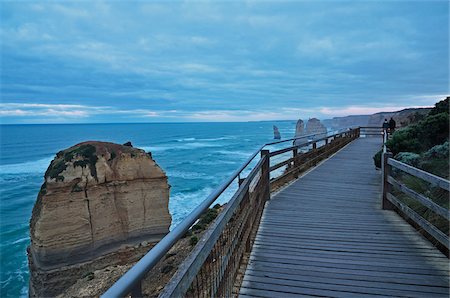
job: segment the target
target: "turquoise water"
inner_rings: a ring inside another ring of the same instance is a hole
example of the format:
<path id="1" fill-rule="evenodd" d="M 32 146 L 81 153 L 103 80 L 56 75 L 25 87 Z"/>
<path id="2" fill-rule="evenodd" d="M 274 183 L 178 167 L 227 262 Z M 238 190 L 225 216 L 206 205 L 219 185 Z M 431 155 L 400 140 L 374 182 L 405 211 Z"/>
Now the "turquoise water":
<path id="1" fill-rule="evenodd" d="M 167 173 L 171 187 L 169 208 L 173 218 L 172 227 L 178 223 L 216 187 L 245 161 L 262 144 L 273 140 L 273 132 L 272 125 L 277 125 L 283 138 L 293 137 L 295 130 L 295 121 L 277 122 L 221 123 L 180 123 L 148 124 L 88 124 L 66 125 L 1 125 L 0 172 L 0 239 L 1 297 L 11 297 L 26 296 L 29 278 L 26 251 L 30 241 L 28 230 L 32 207 L 43 180 L 43 174 L 57 151 L 87 140 L 97 140 L 124 143 L 129 140 L 135 146 L 152 152 L 153 158 Z M 219 200 L 224 203 L 237 188 L 234 183 Z"/>

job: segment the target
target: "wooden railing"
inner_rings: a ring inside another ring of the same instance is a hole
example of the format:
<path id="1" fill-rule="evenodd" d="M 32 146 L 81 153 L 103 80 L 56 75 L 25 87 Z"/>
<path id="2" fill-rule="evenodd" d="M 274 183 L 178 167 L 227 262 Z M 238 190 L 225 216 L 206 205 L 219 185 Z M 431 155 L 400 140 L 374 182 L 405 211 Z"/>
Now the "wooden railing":
<path id="1" fill-rule="evenodd" d="M 190 255 L 183 263 L 158 297 L 179 297 L 183 296 L 194 297 L 230 297 L 239 287 L 237 276 L 245 258 L 251 251 L 265 202 L 270 198 L 269 179 L 269 160 L 268 151 L 263 150 L 261 159 L 248 176 L 241 184 L 238 190 L 212 225 L 203 236 Z"/>
<path id="2" fill-rule="evenodd" d="M 446 191 L 450 191 L 450 184 L 448 180 L 439 177 L 396 160 L 392 158 L 391 152 L 385 152 L 382 157 L 382 177 L 383 181 L 382 188 L 382 209 L 395 210 L 407 219 L 414 225 L 422 229 L 430 237 L 442 247 L 448 255 L 449 243 L 449 237 L 434 225 L 411 208 L 394 195 L 394 190 L 407 196 L 411 199 L 435 213 L 447 221 L 447 227 L 450 217 L 450 213 L 448 209 L 441 206 L 426 196 L 417 192 L 410 188 L 401 181 L 393 177 L 393 171 L 396 170 L 410 175 L 428 183 L 432 186 L 442 189 Z"/>
<path id="3" fill-rule="evenodd" d="M 360 132 L 360 134 L 366 136 L 378 136 L 382 137 L 383 133 L 383 128 L 378 126 L 361 126 L 360 128 L 359 126 Z"/>
<path id="4" fill-rule="evenodd" d="M 130 293 L 134 296 L 142 296 L 142 279 L 168 251 L 215 201 L 233 181 L 239 181 L 239 188 L 215 220 L 204 233 L 187 258 L 178 266 L 178 270 L 160 293 L 159 297 L 228 297 L 233 296 L 237 293 L 240 286 L 240 273 L 244 272 L 253 244 L 266 201 L 270 199 L 270 191 L 296 178 L 301 173 L 312 167 L 352 141 L 359 137 L 359 127 L 316 139 L 317 135 L 310 135 L 266 144 L 259 149 L 229 178 L 220 186 L 199 206 L 173 230 L 167 235 L 105 293 L 102 297 L 122 297 Z M 245 179 L 241 179 L 242 172 L 259 154 L 260 158 L 249 174 Z M 286 143 L 290 146 L 270 152 L 264 148 L 271 146 L 279 146 Z M 297 139 L 313 139 L 300 144 L 292 145 Z M 280 162 L 279 158 L 289 154 L 286 160 Z"/>
<path id="5" fill-rule="evenodd" d="M 272 158 L 283 155 L 288 158 L 281 161 L 278 159 L 276 165 L 271 163 L 270 170 L 271 174 L 283 167 L 282 173 L 278 175 L 271 175 L 271 180 L 270 182 L 272 190 L 276 189 L 298 177 L 303 172 L 316 165 L 317 163 L 333 154 L 353 140 L 359 137 L 360 133 L 359 127 L 329 136 L 324 137 L 297 145 L 274 151 L 269 153 L 270 158 Z M 286 153 L 290 153 L 290 156 L 286 156 Z"/>

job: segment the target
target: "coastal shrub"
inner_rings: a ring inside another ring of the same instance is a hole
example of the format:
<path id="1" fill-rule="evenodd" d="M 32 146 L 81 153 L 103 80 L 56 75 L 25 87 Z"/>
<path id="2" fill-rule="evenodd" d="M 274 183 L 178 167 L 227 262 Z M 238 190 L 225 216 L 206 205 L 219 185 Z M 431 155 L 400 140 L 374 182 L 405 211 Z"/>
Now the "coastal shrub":
<path id="1" fill-rule="evenodd" d="M 407 152 L 420 153 L 421 149 L 420 143 L 418 139 L 418 128 L 416 124 L 407 127 L 403 129 L 397 131 L 393 134 L 392 138 L 387 141 L 386 145 L 393 154 L 395 155 L 401 152 Z"/>
<path id="2" fill-rule="evenodd" d="M 95 165 L 98 159 L 95 146 L 88 144 L 84 144 L 86 145 L 82 145 L 75 149 L 70 151 L 65 154 L 64 159 L 72 160 L 74 156 L 78 155 L 79 156 L 83 157 L 83 160 L 79 160 L 74 162 L 74 167 L 79 166 L 84 167 L 89 166 L 91 173 L 92 177 L 97 177 L 97 174 Z"/>
<path id="3" fill-rule="evenodd" d="M 116 158 L 116 153 L 115 152 L 111 152 L 109 161 L 110 161 Z"/>
<path id="4" fill-rule="evenodd" d="M 71 192 L 81 192 L 83 190 L 78 184 L 74 184 L 76 185 L 73 185 Z"/>
<path id="5" fill-rule="evenodd" d="M 94 272 L 88 272 L 84 274 L 83 277 L 84 278 L 88 279 L 86 280 L 90 280 L 94 279 Z"/>
<path id="6" fill-rule="evenodd" d="M 421 153 L 428 150 L 434 146 L 441 144 L 447 141 L 449 137 L 449 124 L 448 97 L 446 99 L 435 104 L 435 106 L 426 117 L 422 120 L 405 128 L 399 130 L 395 132 L 390 140 L 386 144 L 390 151 L 395 155 L 401 152 L 406 152 Z"/>
<path id="7" fill-rule="evenodd" d="M 427 150 L 431 148 L 436 145 L 441 144 L 448 140 L 449 134 L 449 114 L 447 113 L 434 114 L 436 115 L 427 116 L 423 121 L 419 122 L 418 140 L 420 143 L 423 151 Z"/>
<path id="8" fill-rule="evenodd" d="M 442 159 L 449 158 L 449 143 L 447 140 L 445 143 L 438 145 L 435 146 L 430 149 L 426 152 L 424 154 L 424 158 L 428 159 L 437 158 Z"/>
<path id="9" fill-rule="evenodd" d="M 410 152 L 401 152 L 394 156 L 395 159 L 402 162 L 413 166 L 416 167 L 418 166 L 421 158 L 422 157 L 418 154 Z"/>
<path id="10" fill-rule="evenodd" d="M 169 264 L 169 265 L 164 266 L 161 270 L 161 273 L 166 274 L 170 272 L 174 269 L 174 266 Z"/>
<path id="11" fill-rule="evenodd" d="M 442 113 L 449 113 L 449 99 L 450 97 L 447 97 L 447 98 L 435 104 L 435 106 L 429 113 L 429 115 L 434 115 Z"/>
<path id="12" fill-rule="evenodd" d="M 209 224 L 216 218 L 218 214 L 218 210 L 214 208 L 210 208 L 200 217 L 199 224 L 203 226 L 207 226 Z"/>
<path id="13" fill-rule="evenodd" d="M 381 168 L 381 164 L 382 150 L 379 150 L 373 157 L 374 162 L 375 166 L 375 167 L 380 168 Z"/>
<path id="14" fill-rule="evenodd" d="M 195 246 L 198 242 L 199 239 L 198 238 L 196 235 L 192 235 L 194 236 L 191 236 L 190 240 L 190 244 L 191 246 Z"/>
<path id="15" fill-rule="evenodd" d="M 56 159 L 52 161 L 49 167 L 45 173 L 45 177 L 49 177 L 53 179 L 56 179 L 56 181 L 64 181 L 64 177 L 60 175 L 59 174 L 63 172 L 67 167 L 66 162 L 63 160 L 56 160 Z"/>

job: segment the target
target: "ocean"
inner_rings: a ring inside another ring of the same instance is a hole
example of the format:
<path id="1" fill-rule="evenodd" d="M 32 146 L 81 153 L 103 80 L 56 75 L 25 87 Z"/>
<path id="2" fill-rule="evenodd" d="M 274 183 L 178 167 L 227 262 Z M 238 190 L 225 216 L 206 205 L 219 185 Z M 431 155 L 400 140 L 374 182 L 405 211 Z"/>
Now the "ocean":
<path id="1" fill-rule="evenodd" d="M 182 220 L 224 180 L 228 177 L 256 150 L 263 144 L 273 141 L 273 125 L 278 126 L 283 139 L 294 137 L 295 131 L 295 121 L 224 123 L 162 123 L 140 124 L 74 124 L 30 125 L 0 125 L 1 144 L 0 151 L 0 273 L 1 297 L 16 297 L 28 295 L 28 282 L 29 276 L 26 249 L 29 244 L 29 222 L 32 209 L 41 185 L 44 181 L 43 176 L 50 162 L 58 151 L 87 140 L 96 140 L 120 143 L 131 141 L 133 146 L 152 152 L 152 156 L 167 174 L 171 187 L 169 207 L 172 218 L 172 228 Z M 219 199 L 220 204 L 226 202 L 237 189 L 237 183 L 233 183 Z M 252 163 L 246 170 L 247 174 L 251 169 Z"/>

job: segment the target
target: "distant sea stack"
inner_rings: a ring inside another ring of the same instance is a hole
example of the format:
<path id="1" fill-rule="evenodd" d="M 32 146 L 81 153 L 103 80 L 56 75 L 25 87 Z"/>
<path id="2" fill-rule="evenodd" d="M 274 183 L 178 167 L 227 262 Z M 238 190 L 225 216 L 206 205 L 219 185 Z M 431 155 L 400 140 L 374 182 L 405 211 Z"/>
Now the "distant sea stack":
<path id="1" fill-rule="evenodd" d="M 298 139 L 294 140 L 294 145 L 299 145 L 308 141 L 308 139 L 317 139 L 326 136 L 327 132 L 327 128 L 321 123 L 319 119 L 315 118 L 310 118 L 306 124 L 306 128 L 304 127 L 304 123 L 301 119 L 297 121 L 295 137 L 297 138 L 299 137 L 303 137 Z M 315 136 L 305 137 L 312 134 L 316 135 Z M 301 136 L 306 136 L 304 137 Z"/>
<path id="2" fill-rule="evenodd" d="M 304 124 L 303 120 L 299 119 L 296 124 L 296 127 L 295 138 L 298 138 L 300 139 L 298 139 L 294 140 L 294 145 L 298 145 L 307 141 L 307 138 L 299 138 L 300 137 L 304 136 L 305 135 L 304 128 Z"/>
<path id="3" fill-rule="evenodd" d="M 319 119 L 315 118 L 310 118 L 312 119 L 309 119 L 306 125 L 305 134 L 308 135 L 314 134 L 315 136 L 312 138 L 315 139 L 321 138 L 327 135 L 327 130 L 325 126 L 321 123 Z"/>
<path id="4" fill-rule="evenodd" d="M 54 296 L 60 294 L 85 274 L 107 266 L 124 264 L 137 260 L 169 231 L 171 217 L 168 210 L 169 188 L 167 177 L 149 154 L 142 150 L 132 147 L 130 142 L 124 145 L 102 142 L 88 141 L 58 152 L 45 173 L 45 179 L 34 206 L 30 223 L 31 244 L 28 250 L 30 273 L 30 296 Z"/>
<path id="5" fill-rule="evenodd" d="M 281 139 L 281 135 L 277 126 L 273 125 L 274 135 L 274 139 L 278 139 L 277 140 Z"/>

